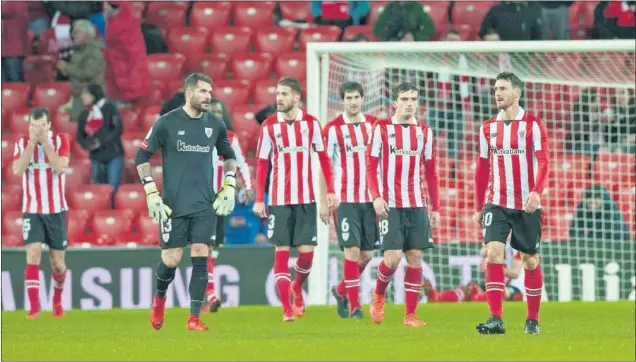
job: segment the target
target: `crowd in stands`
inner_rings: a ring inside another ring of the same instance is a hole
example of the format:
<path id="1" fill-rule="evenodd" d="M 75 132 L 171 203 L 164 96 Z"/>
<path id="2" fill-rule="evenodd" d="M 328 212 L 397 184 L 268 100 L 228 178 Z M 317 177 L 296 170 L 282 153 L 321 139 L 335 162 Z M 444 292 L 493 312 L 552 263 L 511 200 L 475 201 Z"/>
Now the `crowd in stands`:
<path id="1" fill-rule="evenodd" d="M 236 133 L 250 165 L 256 165 L 253 159 L 260 122 L 274 112 L 275 80 L 284 75 L 306 80 L 305 46 L 309 41 L 500 41 L 590 39 L 635 39 L 636 1 L 478 1 L 318 1 L 196 2 L 6 1 L 2 3 L 2 171 L 3 245 L 20 245 L 21 178 L 11 174 L 13 142 L 27 130 L 29 107 L 46 106 L 53 116 L 53 128 L 68 133 L 73 141 L 71 163 L 67 177 L 69 205 L 69 245 L 89 242 L 100 245 L 128 244 L 156 245 L 159 229 L 147 216 L 146 204 L 132 159 L 142 139 L 157 117 L 184 104 L 183 75 L 200 70 L 214 78 L 214 107 L 228 127 Z M 546 238 L 559 241 L 580 238 L 629 239 L 636 230 L 636 185 L 634 174 L 636 147 L 636 106 L 633 88 L 573 89 L 557 86 L 549 91 L 561 98 L 549 101 L 563 111 L 560 127 L 550 127 L 554 155 L 553 182 L 545 200 L 549 215 L 572 215 L 550 219 Z M 472 209 L 471 181 L 474 150 L 465 149 L 478 121 L 494 114 L 489 83 L 474 78 L 466 82 L 441 74 L 419 74 L 426 109 L 421 118 L 434 128 L 440 140 L 440 179 L 447 196 L 447 216 L 439 241 L 477 241 L 470 212 L 459 211 L 468 217 L 450 218 L 459 208 Z M 228 220 L 227 244 L 266 244 L 262 222 L 252 215 L 250 205 L 240 205 Z M 161 161 L 157 154 L 152 160 L 156 181 L 161 182 Z M 551 106 L 527 102 L 532 111 L 551 111 Z M 542 89 L 526 89 L 527 99 L 540 99 Z M 634 75 L 634 58 L 624 60 Z M 573 104 L 567 111 L 561 104 Z M 438 86 L 446 81 L 451 87 Z"/>

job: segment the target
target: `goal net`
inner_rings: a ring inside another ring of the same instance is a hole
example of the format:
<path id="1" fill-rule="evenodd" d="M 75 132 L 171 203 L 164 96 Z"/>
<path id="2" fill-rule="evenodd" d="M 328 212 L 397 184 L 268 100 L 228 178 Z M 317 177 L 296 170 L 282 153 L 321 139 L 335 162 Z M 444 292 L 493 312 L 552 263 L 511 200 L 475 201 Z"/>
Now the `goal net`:
<path id="1" fill-rule="evenodd" d="M 520 105 L 542 118 L 547 127 L 550 140 L 551 173 L 548 186 L 542 196 L 544 218 L 542 234 L 541 261 L 545 279 L 543 300 L 601 300 L 634 299 L 636 214 L 635 153 L 636 149 L 635 66 L 635 41 L 599 41 L 494 43 L 490 42 L 380 43 L 315 43 L 308 45 L 308 110 L 325 122 L 343 112 L 337 90 L 344 81 L 357 81 L 363 85 L 365 92 L 363 111 L 381 117 L 391 116 L 392 89 L 401 82 L 411 81 L 420 87 L 420 107 L 416 118 L 434 129 L 440 183 L 442 227 L 434 232 L 435 248 L 424 252 L 424 276 L 439 291 L 456 289 L 472 281 L 481 284 L 485 280 L 479 268 L 482 231 L 472 219 L 474 211 L 474 172 L 478 149 L 478 131 L 480 123 L 497 113 L 492 90 L 496 75 L 502 71 L 512 71 L 525 82 Z M 337 243 L 336 231 L 332 225 L 319 230 L 319 244 L 310 282 L 310 302 L 318 304 L 336 303 L 328 291 L 341 280 L 343 255 Z M 369 304 L 375 283 L 375 274 L 381 257 L 379 252 L 361 277 L 361 301 Z M 388 298 L 396 303 L 404 303 L 403 264 L 397 271 L 389 289 Z"/>

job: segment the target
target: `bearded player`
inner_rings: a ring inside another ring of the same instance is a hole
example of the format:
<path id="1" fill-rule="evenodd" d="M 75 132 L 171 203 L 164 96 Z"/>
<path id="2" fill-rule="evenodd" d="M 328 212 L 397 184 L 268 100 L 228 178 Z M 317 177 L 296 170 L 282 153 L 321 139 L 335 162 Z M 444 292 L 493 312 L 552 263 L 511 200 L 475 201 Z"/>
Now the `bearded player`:
<path id="1" fill-rule="evenodd" d="M 504 334 L 505 330 L 502 313 L 505 290 L 505 271 L 504 262 L 506 239 L 511 232 L 510 245 L 520 252 L 524 270 L 524 280 L 527 303 L 527 313 L 525 327 L 525 334 L 539 334 L 539 313 L 543 283 L 543 277 L 539 262 L 539 248 L 541 240 L 542 215 L 540 197 L 549 174 L 549 156 L 547 131 L 541 119 L 525 111 L 519 104 L 523 83 L 515 74 L 504 71 L 497 76 L 494 91 L 499 113 L 480 126 L 480 153 L 475 176 L 475 190 L 478 210 L 473 217 L 485 228 L 484 242 L 487 248 L 486 291 L 491 316 L 487 321 L 476 326 L 477 331 L 482 334 Z"/>
<path id="2" fill-rule="evenodd" d="M 216 294 L 214 280 L 214 266 L 219 253 L 219 249 L 224 243 L 225 239 L 226 217 L 217 215 L 214 244 L 210 246 L 211 252 L 208 258 L 208 282 L 206 292 L 206 301 L 202 307 L 202 312 L 217 312 L 222 303 L 221 299 Z M 243 181 L 245 196 L 242 202 L 247 203 L 251 202 L 253 195 L 249 168 L 245 160 L 238 138 L 233 132 L 228 130 L 227 135 L 231 146 L 234 151 L 236 159 L 236 165 Z M 224 174 L 224 159 L 218 153 L 215 148 L 213 151 L 213 166 L 215 171 L 213 187 L 215 194 L 219 192 L 223 186 Z M 223 120 L 223 106 L 220 100 L 213 98 L 210 102 L 210 113 L 216 116 L 218 120 Z"/>
<path id="3" fill-rule="evenodd" d="M 365 155 L 366 145 L 370 137 L 372 126 L 376 120 L 373 116 L 362 114 L 364 91 L 360 83 L 346 82 L 340 88 L 339 93 L 344 109 L 343 113 L 328 123 L 324 129 L 324 136 L 327 146 L 327 151 L 332 160 L 334 171 L 334 184 L 335 190 L 341 201 L 336 214 L 337 219 L 336 228 L 340 245 L 344 250 L 344 277 L 337 287 L 332 287 L 332 294 L 337 302 L 337 313 L 342 318 L 362 319 L 364 315 L 359 300 L 360 275 L 370 260 L 378 238 L 377 229 L 377 218 L 368 189 L 366 179 L 366 159 Z M 324 201 L 319 209 L 323 222 L 329 223 L 330 213 L 327 205 Z M 324 184 L 321 183 L 321 195 L 324 191 Z"/>
<path id="4" fill-rule="evenodd" d="M 406 82 L 397 86 L 393 93 L 394 116 L 389 119 L 381 120 L 374 125 L 370 141 L 367 147 L 367 180 L 375 211 L 379 218 L 380 245 L 384 253 L 383 260 L 378 267 L 376 285 L 370 310 L 373 321 L 378 324 L 384 320 L 384 306 L 386 290 L 404 254 L 407 264 L 404 278 L 406 307 L 404 321 L 404 325 L 410 327 L 419 327 L 427 325 L 418 319 L 415 312 L 419 301 L 422 281 L 422 250 L 434 247 L 431 228 L 437 228 L 440 222 L 439 207 L 439 185 L 435 161 L 433 131 L 426 125 L 417 121 L 415 114 L 419 107 L 419 96 L 418 89 L 414 84 Z M 422 168 L 423 166 L 432 206 L 430 221 L 425 204 L 423 191 Z M 382 188 L 380 189 L 377 176 L 379 169 L 382 177 Z"/>
<path id="5" fill-rule="evenodd" d="M 145 189 L 150 216 L 159 223 L 160 233 L 161 260 L 156 270 L 156 289 L 149 318 L 154 329 L 159 330 L 163 325 L 167 290 L 175 275 L 176 269 L 182 258 L 184 247 L 190 246 L 192 273 L 189 284 L 190 314 L 187 324 L 188 330 L 205 331 L 211 330 L 198 318 L 204 301 L 207 282 L 207 258 L 210 253 L 210 245 L 214 242 L 216 215 L 226 216 L 232 212 L 235 202 L 236 166 L 234 152 L 229 143 L 224 123 L 208 112 L 212 88 L 212 79 L 203 74 L 195 73 L 185 79 L 185 105 L 163 115 L 152 126 L 136 155 L 137 170 Z M 215 195 L 212 189 L 213 179 L 213 152 L 214 148 L 224 158 L 224 183 L 220 191 Z M 161 148 L 163 167 L 163 198 L 159 193 L 151 174 L 150 157 Z"/>
<path id="6" fill-rule="evenodd" d="M 268 234 L 270 242 L 275 245 L 275 255 L 274 270 L 277 288 L 283 309 L 283 321 L 291 321 L 306 314 L 302 286 L 308 277 L 313 261 L 314 248 L 317 244 L 317 223 L 316 194 L 313 183 L 315 169 L 312 164 L 312 148 L 317 154 L 327 187 L 327 200 L 331 213 L 337 208 L 339 201 L 334 192 L 333 179 L 330 159 L 326 151 L 319 122 L 315 117 L 302 111 L 299 107 L 302 88 L 298 80 L 290 77 L 283 77 L 278 82 L 276 93 L 277 113 L 267 118 L 261 127 L 257 150 L 256 201 L 253 208 L 254 213 L 261 218 L 268 217 Z M 288 268 L 289 254 L 292 247 L 298 250 L 295 279 L 292 284 Z M 269 205 L 269 213 L 267 217 L 264 200 L 264 189 L 271 157 L 272 167 L 268 197 Z"/>

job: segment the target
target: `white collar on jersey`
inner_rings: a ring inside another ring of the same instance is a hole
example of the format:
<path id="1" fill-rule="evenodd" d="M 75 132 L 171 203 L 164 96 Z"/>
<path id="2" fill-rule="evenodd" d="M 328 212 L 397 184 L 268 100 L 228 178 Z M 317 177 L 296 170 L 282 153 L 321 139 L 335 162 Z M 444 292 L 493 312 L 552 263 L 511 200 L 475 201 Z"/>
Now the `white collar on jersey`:
<path id="1" fill-rule="evenodd" d="M 346 112 L 343 112 L 342 116 L 345 123 L 353 123 L 348 117 L 346 114 Z M 359 123 L 366 122 L 366 118 L 364 114 L 365 113 L 361 113 L 361 122 Z"/>
<path id="2" fill-rule="evenodd" d="M 395 115 L 391 117 L 391 122 L 394 124 L 416 124 L 418 123 L 417 119 L 413 116 L 408 123 L 399 122 Z"/>
<path id="3" fill-rule="evenodd" d="M 522 120 L 525 114 L 525 110 L 521 107 L 519 105 L 519 110 L 514 120 Z M 501 110 L 498 114 L 496 118 L 497 121 L 499 121 L 503 119 L 503 110 Z"/>
<path id="4" fill-rule="evenodd" d="M 281 112 L 277 112 L 277 121 L 281 123 L 286 121 L 285 117 L 285 113 Z M 299 121 L 303 119 L 303 112 L 300 108 L 295 119 L 297 121 Z"/>

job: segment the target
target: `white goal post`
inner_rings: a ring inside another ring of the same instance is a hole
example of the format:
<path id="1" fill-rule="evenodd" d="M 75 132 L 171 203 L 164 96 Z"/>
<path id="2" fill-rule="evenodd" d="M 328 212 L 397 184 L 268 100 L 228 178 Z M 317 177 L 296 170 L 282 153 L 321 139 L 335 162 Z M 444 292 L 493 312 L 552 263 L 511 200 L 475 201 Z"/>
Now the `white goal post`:
<path id="1" fill-rule="evenodd" d="M 450 101 L 463 116 L 455 117 L 461 133 L 452 146 L 447 140 L 449 125 L 439 126 L 444 136 L 436 136 L 437 147 L 454 164 L 448 185 L 443 185 L 441 196 L 449 212 L 442 211 L 442 218 L 454 220 L 445 222 L 435 249 L 425 251 L 425 262 L 435 270 L 429 270 L 433 284 L 449 288 L 481 276 L 475 264 L 475 251 L 480 241 L 473 231 L 468 232 L 457 210 L 468 210 L 474 195 L 460 191 L 457 179 L 467 175 L 460 170 L 463 152 L 477 149 L 474 130 L 490 113 L 490 97 L 486 102 L 485 111 L 475 112 L 479 92 L 490 93 L 491 82 L 501 70 L 511 70 L 527 84 L 522 96 L 522 106 L 542 116 L 555 140 L 551 145 L 558 144 L 562 138 L 576 144 L 589 130 L 568 130 L 580 133 L 572 140 L 563 135 L 578 101 L 589 112 L 598 111 L 599 117 L 612 118 L 613 97 L 619 93 L 634 94 L 634 55 L 636 40 L 582 41 L 461 42 L 366 42 L 308 43 L 306 51 L 307 61 L 307 111 L 317 117 L 323 125 L 342 111 L 337 96 L 338 86 L 346 80 L 361 82 L 366 92 L 363 111 L 380 116 L 390 115 L 390 93 L 397 83 L 408 80 L 420 84 L 422 105 L 418 119 L 432 123 L 431 109 L 436 107 L 439 85 L 446 81 L 451 89 L 457 89 L 458 95 Z M 599 245 L 590 246 L 584 242 L 572 244 L 562 239 L 573 230 L 570 226 L 579 193 L 589 184 L 572 186 L 566 172 L 553 166 L 552 178 L 569 189 L 560 189 L 556 196 L 545 190 L 543 204 L 555 223 L 549 223 L 551 231 L 543 236 L 560 240 L 554 243 L 554 253 L 571 252 L 575 260 L 550 258 L 545 283 L 550 292 L 549 299 L 559 301 L 633 298 L 633 293 L 623 287 L 634 274 L 634 264 L 617 259 L 616 255 L 628 254 L 631 259 L 634 255 L 634 241 L 617 247 L 616 254 Z M 325 305 L 330 303 L 329 290 L 341 276 L 342 253 L 334 242 L 333 231 L 318 219 L 318 243 L 309 280 L 309 304 Z M 598 109 L 580 94 L 590 87 L 600 93 Z M 362 277 L 370 280 L 360 282 L 362 293 L 368 293 L 376 272 L 367 270 Z M 631 182 L 630 170 L 618 167 L 607 172 Z M 634 189 L 612 189 L 613 196 L 619 198 Z M 570 168 L 570 146 L 566 145 L 567 161 L 557 160 Z M 625 216 L 627 225 L 634 232 L 634 218 Z M 394 288 L 395 302 L 400 302 L 400 289 L 398 285 Z M 437 161 L 441 172 L 447 172 L 445 162 Z M 547 246 L 544 252 L 548 254 L 553 246 Z M 461 264 L 456 257 L 470 265 Z M 370 300 L 363 295 L 362 302 Z M 396 273 L 395 285 L 399 277 Z"/>

